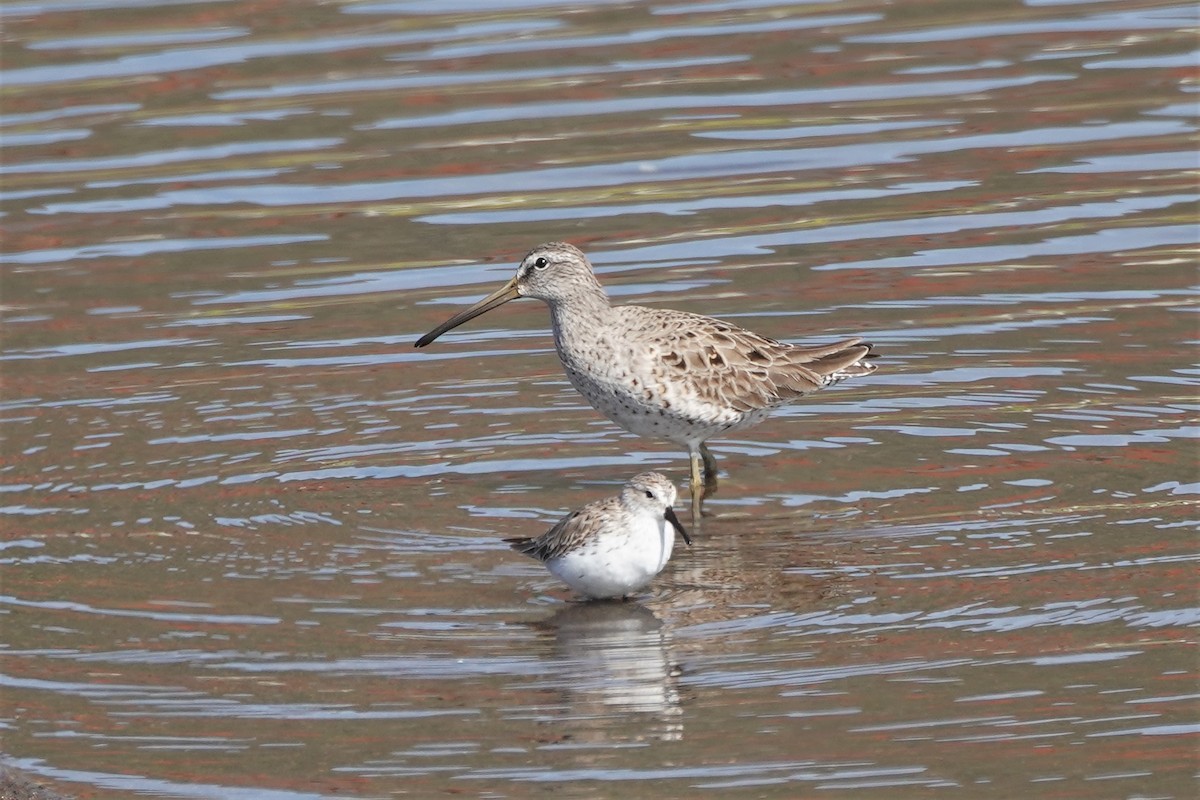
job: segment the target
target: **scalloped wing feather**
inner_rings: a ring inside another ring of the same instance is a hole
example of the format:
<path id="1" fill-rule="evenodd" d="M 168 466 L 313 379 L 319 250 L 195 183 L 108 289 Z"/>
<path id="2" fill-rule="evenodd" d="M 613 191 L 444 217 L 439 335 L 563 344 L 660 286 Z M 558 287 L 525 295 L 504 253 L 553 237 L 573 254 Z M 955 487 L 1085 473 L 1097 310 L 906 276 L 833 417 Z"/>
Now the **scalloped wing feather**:
<path id="1" fill-rule="evenodd" d="M 659 381 L 670 383 L 700 399 L 742 412 L 762 410 L 786 403 L 848 377 L 868 374 L 876 368 L 871 362 L 871 345 L 857 338 L 811 347 L 786 344 L 710 317 L 678 311 L 631 306 L 617 308 L 625 317 L 630 335 L 644 350 L 651 371 Z"/>
<path id="2" fill-rule="evenodd" d="M 559 557 L 579 547 L 582 541 L 597 531 L 596 518 L 607 518 L 613 511 L 607 507 L 617 505 L 619 499 L 614 497 L 594 502 L 577 511 L 572 512 L 561 519 L 545 533 L 535 538 L 523 537 L 509 538 L 503 539 L 513 550 L 543 562 Z"/>

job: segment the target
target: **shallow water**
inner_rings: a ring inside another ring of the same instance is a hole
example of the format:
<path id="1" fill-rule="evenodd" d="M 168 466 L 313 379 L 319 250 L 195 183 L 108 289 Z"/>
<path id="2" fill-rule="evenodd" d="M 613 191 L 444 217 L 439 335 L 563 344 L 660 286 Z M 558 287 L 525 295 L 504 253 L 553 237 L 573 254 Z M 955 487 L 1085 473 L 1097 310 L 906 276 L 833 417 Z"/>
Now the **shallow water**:
<path id="1" fill-rule="evenodd" d="M 1196 769 L 1197 441 L 1194 8 L 1159 2 L 883 4 L 449 2 L 303 4 L 5 3 L 3 218 L 1 709 L 5 761 L 80 797 L 270 798 L 541 795 L 925 797 L 937 788 L 974 797 L 1191 797 Z M 615 298 L 713 314 L 791 342 L 863 334 L 878 346 L 880 368 L 711 445 L 725 474 L 702 533 L 635 604 L 583 604 L 499 540 L 531 534 L 651 466 L 685 485 L 687 460 L 669 444 L 630 437 L 589 409 L 561 375 L 541 303 L 511 303 L 417 352 L 417 336 L 503 282 L 531 245 L 556 238 L 584 247 Z"/>

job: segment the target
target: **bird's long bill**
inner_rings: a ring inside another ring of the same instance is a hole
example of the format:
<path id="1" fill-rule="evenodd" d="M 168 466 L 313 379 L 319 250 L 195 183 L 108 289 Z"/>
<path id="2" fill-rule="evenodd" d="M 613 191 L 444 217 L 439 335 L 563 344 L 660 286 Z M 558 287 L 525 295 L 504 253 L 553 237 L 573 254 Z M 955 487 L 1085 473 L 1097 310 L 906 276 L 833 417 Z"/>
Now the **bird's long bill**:
<path id="1" fill-rule="evenodd" d="M 665 517 L 681 535 L 687 545 L 691 547 L 692 543 L 691 538 L 686 530 L 671 507 L 667 507 L 665 511 Z"/>
<path id="2" fill-rule="evenodd" d="M 421 348 L 431 343 L 448 331 L 511 300 L 520 297 L 515 276 L 498 290 L 465 310 L 456 314 L 416 341 L 415 348 Z"/>

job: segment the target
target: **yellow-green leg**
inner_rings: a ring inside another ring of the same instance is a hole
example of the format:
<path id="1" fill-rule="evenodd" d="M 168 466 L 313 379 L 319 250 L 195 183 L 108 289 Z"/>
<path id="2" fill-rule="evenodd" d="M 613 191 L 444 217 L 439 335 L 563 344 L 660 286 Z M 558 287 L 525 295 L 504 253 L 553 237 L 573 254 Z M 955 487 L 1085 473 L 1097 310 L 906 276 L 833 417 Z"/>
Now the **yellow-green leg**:
<path id="1" fill-rule="evenodd" d="M 689 453 L 691 477 L 689 486 L 691 497 L 693 533 L 698 533 L 701 525 L 700 520 L 702 513 L 702 502 L 705 492 L 705 482 L 702 476 L 702 460 L 703 444 L 696 448 L 689 448 Z"/>
<path id="2" fill-rule="evenodd" d="M 711 453 L 702 442 L 699 446 L 699 452 L 703 462 L 704 475 L 703 476 L 703 491 L 701 497 L 702 500 L 717 493 L 718 487 L 718 471 L 715 459 Z"/>

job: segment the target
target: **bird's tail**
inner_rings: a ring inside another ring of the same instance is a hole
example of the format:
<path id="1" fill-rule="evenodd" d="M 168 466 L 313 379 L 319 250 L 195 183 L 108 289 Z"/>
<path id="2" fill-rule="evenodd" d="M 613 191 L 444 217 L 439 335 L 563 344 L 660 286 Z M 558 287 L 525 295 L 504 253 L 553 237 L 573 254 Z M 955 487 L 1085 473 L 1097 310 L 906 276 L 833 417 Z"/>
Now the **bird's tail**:
<path id="1" fill-rule="evenodd" d="M 535 539 L 527 537 L 516 537 L 503 539 L 513 550 L 524 555 L 540 560 L 545 560 L 540 547 Z"/>

